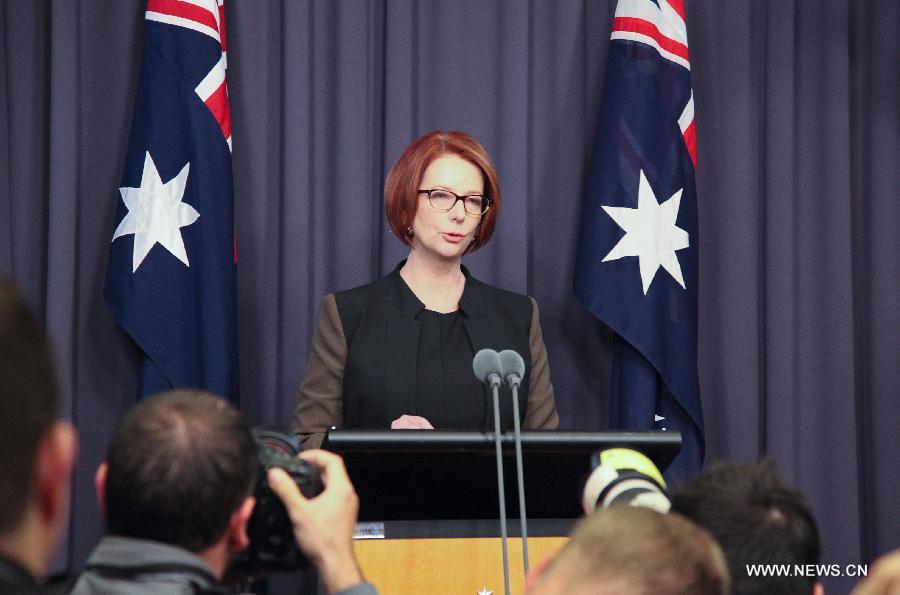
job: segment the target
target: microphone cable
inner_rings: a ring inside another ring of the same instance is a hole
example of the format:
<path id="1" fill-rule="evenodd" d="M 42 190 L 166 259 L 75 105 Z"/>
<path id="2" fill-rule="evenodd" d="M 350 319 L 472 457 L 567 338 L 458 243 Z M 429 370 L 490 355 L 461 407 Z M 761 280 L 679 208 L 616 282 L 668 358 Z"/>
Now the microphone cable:
<path id="1" fill-rule="evenodd" d="M 518 391 L 519 385 L 524 374 L 524 361 L 520 354 L 512 350 L 504 350 L 499 353 L 501 368 L 501 374 L 512 390 L 515 446 L 521 535 L 525 577 L 527 578 L 529 571 L 529 562 L 527 536 L 527 518 L 524 485 L 523 457 L 522 450 Z"/>
<path id="2" fill-rule="evenodd" d="M 505 594 L 510 595 L 509 563 L 508 558 L 508 537 L 502 452 L 499 404 L 499 389 L 501 382 L 499 357 L 496 351 L 489 349 L 481 349 L 475 356 L 473 360 L 473 371 L 480 381 L 491 386 L 492 392 L 494 419 L 494 431 L 498 487 L 498 497 L 501 534 Z"/>

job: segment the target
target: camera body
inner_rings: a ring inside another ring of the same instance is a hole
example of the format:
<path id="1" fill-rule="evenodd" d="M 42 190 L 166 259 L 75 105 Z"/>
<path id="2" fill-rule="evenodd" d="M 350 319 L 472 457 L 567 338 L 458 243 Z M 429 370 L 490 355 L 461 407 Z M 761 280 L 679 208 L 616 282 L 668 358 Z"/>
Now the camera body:
<path id="1" fill-rule="evenodd" d="M 255 578 L 272 574 L 298 572 L 308 567 L 309 563 L 296 544 L 291 521 L 282 502 L 268 485 L 267 470 L 278 467 L 284 470 L 294 481 L 303 495 L 309 499 L 323 492 L 323 486 L 317 470 L 311 464 L 296 457 L 300 449 L 296 436 L 275 430 L 258 428 L 251 431 L 258 446 L 258 456 L 260 464 L 260 475 L 254 495 L 256 503 L 247 528 L 250 546 L 235 559 L 229 570 L 229 575 Z"/>

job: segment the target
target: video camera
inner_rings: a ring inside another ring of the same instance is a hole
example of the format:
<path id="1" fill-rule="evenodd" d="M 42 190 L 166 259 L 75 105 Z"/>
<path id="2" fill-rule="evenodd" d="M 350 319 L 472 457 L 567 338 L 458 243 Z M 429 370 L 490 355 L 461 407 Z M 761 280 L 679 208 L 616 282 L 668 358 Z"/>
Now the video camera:
<path id="1" fill-rule="evenodd" d="M 240 554 L 229 568 L 228 575 L 230 579 L 257 578 L 273 574 L 298 572 L 308 567 L 309 563 L 296 544 L 290 519 L 282 502 L 269 486 L 267 478 L 268 470 L 277 467 L 283 469 L 294 481 L 303 495 L 309 499 L 323 492 L 323 486 L 316 467 L 296 457 L 300 450 L 299 442 L 296 436 L 272 429 L 256 428 L 251 431 L 257 444 L 260 467 L 260 475 L 254 495 L 256 502 L 248 527 L 249 548 Z"/>

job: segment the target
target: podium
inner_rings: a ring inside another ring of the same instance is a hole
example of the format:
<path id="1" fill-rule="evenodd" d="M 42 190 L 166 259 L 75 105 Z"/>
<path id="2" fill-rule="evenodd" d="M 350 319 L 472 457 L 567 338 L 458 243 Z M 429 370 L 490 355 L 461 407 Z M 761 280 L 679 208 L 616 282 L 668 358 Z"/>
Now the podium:
<path id="1" fill-rule="evenodd" d="M 490 432 L 431 430 L 339 430 L 330 432 L 323 447 L 342 455 L 361 502 L 356 549 L 364 575 L 383 593 L 504 593 L 494 435 Z M 574 522 L 582 515 L 580 501 L 583 484 L 592 469 L 591 454 L 607 448 L 628 447 L 645 453 L 662 471 L 674 458 L 681 446 L 681 434 L 667 431 L 635 432 L 593 432 L 523 431 L 522 442 L 530 566 L 534 567 L 561 548 Z M 509 541 L 508 545 L 511 592 L 524 592 L 514 440 L 512 432 L 502 434 Z"/>

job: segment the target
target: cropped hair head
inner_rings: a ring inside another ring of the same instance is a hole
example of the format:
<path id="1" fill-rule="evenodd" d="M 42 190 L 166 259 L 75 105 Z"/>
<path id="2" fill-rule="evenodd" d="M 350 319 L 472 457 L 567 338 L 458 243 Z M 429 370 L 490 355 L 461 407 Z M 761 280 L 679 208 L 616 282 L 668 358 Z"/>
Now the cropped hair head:
<path id="1" fill-rule="evenodd" d="M 37 446 L 44 434 L 50 430 L 56 420 L 57 388 L 50 347 L 44 331 L 20 294 L 10 282 L 0 279 L 0 534 L 5 534 L 19 526 L 24 513 L 33 472 Z"/>
<path id="2" fill-rule="evenodd" d="M 178 546 L 193 552 L 202 551 L 217 542 L 225 532 L 233 513 L 254 490 L 259 465 L 255 443 L 241 415 L 224 399 L 199 390 L 174 390 L 142 401 L 124 416 L 116 428 L 107 452 L 107 474 L 105 487 L 106 529 L 108 534 L 155 541 Z"/>
<path id="3" fill-rule="evenodd" d="M 570 540 L 550 563 L 537 583 L 534 593 L 573 593 L 649 595 L 664 593 L 671 595 L 725 595 L 729 593 L 729 576 L 726 562 L 719 546 L 707 532 L 678 514 L 664 514 L 647 508 L 624 505 L 615 505 L 598 510 L 578 523 L 572 533 Z"/>
<path id="4" fill-rule="evenodd" d="M 428 166 L 437 158 L 443 155 L 456 155 L 471 163 L 480 170 L 484 184 L 484 195 L 490 204 L 489 210 L 482 215 L 475 238 L 468 247 L 467 252 L 475 251 L 489 241 L 494 231 L 501 204 L 499 183 L 495 167 L 489 154 L 477 140 L 464 132 L 436 130 L 423 135 L 407 147 L 387 175 L 384 190 L 385 212 L 392 232 L 406 245 L 411 245 L 411 239 L 406 231 L 411 227 L 419 205 L 419 185 Z"/>
<path id="5" fill-rule="evenodd" d="M 750 464 L 718 463 L 698 477 L 675 489 L 672 496 L 672 508 L 707 529 L 721 545 L 730 566 L 734 593 L 738 595 L 763 594 L 777 595 L 812 592 L 816 578 L 800 576 L 750 576 L 746 565 L 757 564 L 816 564 L 820 562 L 821 550 L 816 521 L 802 494 L 783 480 L 773 459 L 766 459 Z"/>

